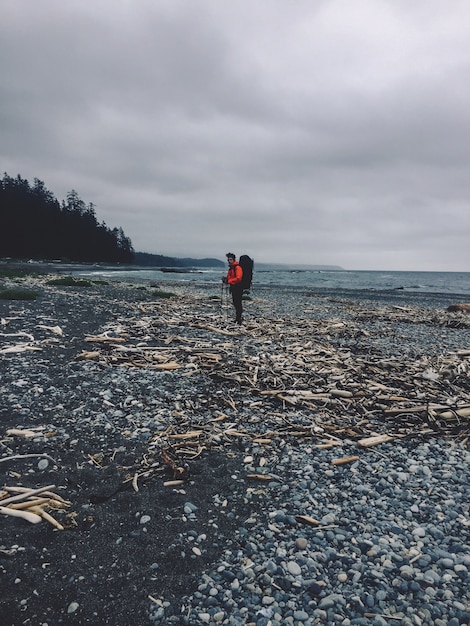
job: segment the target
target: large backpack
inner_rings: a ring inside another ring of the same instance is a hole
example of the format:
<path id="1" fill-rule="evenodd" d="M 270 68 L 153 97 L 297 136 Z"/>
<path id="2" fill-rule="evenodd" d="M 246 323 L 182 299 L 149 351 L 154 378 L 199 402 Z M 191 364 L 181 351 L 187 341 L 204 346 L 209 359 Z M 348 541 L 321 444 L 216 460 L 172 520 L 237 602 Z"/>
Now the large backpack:
<path id="1" fill-rule="evenodd" d="M 243 290 L 250 290 L 252 285 L 254 260 L 247 255 L 241 255 L 239 259 L 239 264 L 243 271 L 243 277 L 241 283 Z"/>

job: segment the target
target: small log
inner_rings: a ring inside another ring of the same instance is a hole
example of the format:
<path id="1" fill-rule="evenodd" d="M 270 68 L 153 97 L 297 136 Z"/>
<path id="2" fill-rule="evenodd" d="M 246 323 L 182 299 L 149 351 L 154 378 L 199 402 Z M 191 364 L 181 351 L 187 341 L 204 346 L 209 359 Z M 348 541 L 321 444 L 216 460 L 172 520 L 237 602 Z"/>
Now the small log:
<path id="1" fill-rule="evenodd" d="M 296 406 L 297 402 L 296 398 L 291 398 L 288 396 L 280 394 L 277 395 L 278 399 L 289 404 L 293 406 Z"/>
<path id="2" fill-rule="evenodd" d="M 249 479 L 262 481 L 266 482 L 274 480 L 276 480 L 275 478 L 269 475 L 265 474 L 248 474 L 245 476 Z"/>
<path id="3" fill-rule="evenodd" d="M 49 503 L 51 499 L 47 498 L 38 498 L 31 500 L 27 500 L 23 502 L 10 504 L 8 507 L 17 510 L 28 509 L 37 506 Z"/>
<path id="4" fill-rule="evenodd" d="M 43 487 L 36 489 L 31 489 L 17 495 L 4 499 L 0 501 L 0 505 L 4 506 L 13 502 L 18 502 L 26 499 L 31 496 L 36 495 L 55 488 L 55 485 L 48 485 L 50 486 Z"/>
<path id="5" fill-rule="evenodd" d="M 65 508 L 72 505 L 71 501 L 66 500 L 59 495 L 54 492 L 48 491 L 41 491 L 42 496 L 48 498 L 53 501 L 55 505 L 60 506 L 60 508 Z M 8 492 L 16 494 L 26 494 L 27 498 L 30 494 L 32 489 L 18 486 L 4 486 L 4 489 Z M 0 500 L 0 504 L 4 503 Z"/>
<path id="6" fill-rule="evenodd" d="M 36 514 L 42 518 L 47 521 L 59 530 L 64 530 L 64 526 L 63 526 L 48 513 L 40 507 L 32 507 L 30 510 L 35 514 Z"/>
<path id="7" fill-rule="evenodd" d="M 110 337 L 106 335 L 100 335 L 98 336 L 87 336 L 85 339 L 86 342 L 102 342 L 119 343 L 123 343 L 127 340 L 121 337 Z"/>
<path id="8" fill-rule="evenodd" d="M 174 434 L 167 436 L 171 439 L 190 439 L 194 437 L 198 437 L 204 433 L 204 431 L 202 430 L 195 430 L 193 431 L 189 431 L 185 433 L 178 434 Z"/>
<path id="9" fill-rule="evenodd" d="M 400 415 L 404 413 L 415 413 L 426 412 L 429 410 L 444 410 L 449 408 L 448 405 L 442 405 L 430 403 L 429 405 L 420 405 L 412 407 L 406 407 L 385 409 L 384 414 L 388 416 Z"/>
<path id="10" fill-rule="evenodd" d="M 19 353 L 29 351 L 42 351 L 42 348 L 33 346 L 25 345 L 18 345 L 14 346 L 9 346 L 0 350 L 0 354 Z"/>
<path id="11" fill-rule="evenodd" d="M 24 454 L 14 455 L 6 457 L 0 458 L 0 463 L 2 462 L 19 459 L 30 458 L 45 458 L 51 461 L 55 464 L 56 464 L 56 462 L 53 458 L 48 455 L 44 453 L 39 453 L 37 454 Z M 29 437 L 33 435 L 24 435 L 24 434 L 21 436 L 25 436 Z"/>
<path id="12" fill-rule="evenodd" d="M 341 445 L 342 442 L 340 441 L 330 441 L 330 442 L 322 444 L 319 444 L 315 445 L 315 448 L 318 449 L 330 449 L 336 446 Z"/>
<path id="13" fill-rule="evenodd" d="M 353 397 L 353 393 L 351 391 L 338 389 L 334 389 L 330 391 L 331 395 L 331 396 L 341 398 L 351 398 Z"/>
<path id="14" fill-rule="evenodd" d="M 297 522 L 306 524 L 312 526 L 319 526 L 321 522 L 309 516 L 305 515 L 296 515 L 295 518 Z"/>
<path id="15" fill-rule="evenodd" d="M 7 429 L 6 434 L 9 436 L 22 436 L 20 437 L 30 438 L 38 436 L 40 433 L 31 429 L 19 429 L 13 428 L 11 429 Z"/>
<path id="16" fill-rule="evenodd" d="M 136 367 L 144 368 L 148 369 L 165 370 L 173 370 L 178 369 L 182 366 L 178 363 L 174 361 L 170 361 L 158 363 L 150 362 L 146 357 L 142 360 L 136 360 L 136 359 L 124 361 L 120 359 L 119 364 L 123 366 Z M 161 357 L 160 361 L 165 360 L 165 357 Z"/>
<path id="17" fill-rule="evenodd" d="M 359 446 L 367 448 L 384 443 L 391 442 L 394 438 L 386 433 L 381 435 L 377 435 L 362 439 L 357 442 Z"/>
<path id="18" fill-rule="evenodd" d="M 41 522 L 41 517 L 34 513 L 28 511 L 12 509 L 4 506 L 0 506 L 0 513 L 2 514 L 21 518 L 31 523 L 36 524 Z"/>
<path id="19" fill-rule="evenodd" d="M 48 326 L 40 324 L 35 327 L 50 331 L 51 332 L 56 335 L 63 336 L 63 332 L 60 326 Z"/>
<path id="20" fill-rule="evenodd" d="M 239 437 L 244 437 L 248 436 L 246 432 L 241 432 L 231 429 L 230 429 L 223 431 L 223 433 L 222 434 L 226 436 Z"/>
<path id="21" fill-rule="evenodd" d="M 331 461 L 332 466 L 333 465 L 341 465 L 354 462 L 358 460 L 359 460 L 360 456 L 350 456 L 348 457 L 338 458 Z"/>
<path id="22" fill-rule="evenodd" d="M 437 414 L 439 418 L 448 419 L 452 419 L 456 417 L 454 416 L 465 417 L 470 417 L 470 408 L 459 408 L 461 409 L 456 409 L 452 411 L 445 411 Z"/>
<path id="23" fill-rule="evenodd" d="M 132 480 L 132 486 L 134 490 L 137 493 L 139 491 L 138 482 L 138 473 L 136 472 Z"/>
<path id="24" fill-rule="evenodd" d="M 75 357 L 77 358 L 75 359 L 90 359 L 88 360 L 99 358 L 101 354 L 99 351 L 83 351 Z"/>
<path id="25" fill-rule="evenodd" d="M 373 619 L 377 617 L 381 617 L 385 619 L 395 620 L 400 621 L 402 620 L 402 617 L 395 616 L 386 614 L 370 613 L 364 613 L 364 617 L 368 619 Z"/>

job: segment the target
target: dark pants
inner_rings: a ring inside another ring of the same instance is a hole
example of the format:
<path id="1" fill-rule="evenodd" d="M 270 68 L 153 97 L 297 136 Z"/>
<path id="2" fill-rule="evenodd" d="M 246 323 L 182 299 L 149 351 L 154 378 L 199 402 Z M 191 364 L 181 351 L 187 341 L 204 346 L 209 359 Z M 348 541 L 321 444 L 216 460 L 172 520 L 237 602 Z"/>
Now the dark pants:
<path id="1" fill-rule="evenodd" d="M 242 304 L 243 288 L 238 285 L 231 285 L 230 289 L 232 296 L 232 301 L 235 308 L 236 314 L 236 321 L 240 323 L 242 319 L 242 313 L 243 311 Z"/>

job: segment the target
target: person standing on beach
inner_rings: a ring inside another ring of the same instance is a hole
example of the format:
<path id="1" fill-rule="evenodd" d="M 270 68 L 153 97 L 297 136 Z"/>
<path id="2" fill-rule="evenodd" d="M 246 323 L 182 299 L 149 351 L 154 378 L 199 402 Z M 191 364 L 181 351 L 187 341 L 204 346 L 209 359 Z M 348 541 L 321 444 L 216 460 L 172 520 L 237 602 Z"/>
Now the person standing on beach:
<path id="1" fill-rule="evenodd" d="M 229 267 L 228 268 L 227 276 L 222 279 L 224 283 L 229 285 L 230 292 L 232 295 L 232 300 L 236 315 L 235 321 L 237 324 L 241 324 L 243 311 L 242 304 L 243 289 L 242 285 L 243 273 L 242 267 L 239 264 L 234 253 L 229 252 L 226 255 Z"/>

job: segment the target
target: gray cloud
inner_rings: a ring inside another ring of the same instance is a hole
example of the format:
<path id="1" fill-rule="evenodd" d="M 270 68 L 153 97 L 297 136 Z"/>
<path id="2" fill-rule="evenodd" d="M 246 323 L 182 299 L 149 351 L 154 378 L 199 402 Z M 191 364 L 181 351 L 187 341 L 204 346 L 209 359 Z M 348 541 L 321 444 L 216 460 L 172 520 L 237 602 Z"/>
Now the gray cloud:
<path id="1" fill-rule="evenodd" d="M 111 226 L 122 226 L 137 250 L 180 256 L 223 256 L 226 249 L 250 252 L 258 261 L 341 265 L 351 269 L 467 270 L 470 264 L 470 247 L 465 240 L 470 224 L 470 84 L 470 11 L 465 1 L 423 0 L 378 0 L 299 2 L 248 0 L 232 3 L 215 0 L 97 1 L 61 0 L 0 0 L 0 104 L 0 159 L 3 171 L 31 179 L 38 176 L 60 200 L 73 187 L 85 201 L 95 203 L 98 218 Z"/>

